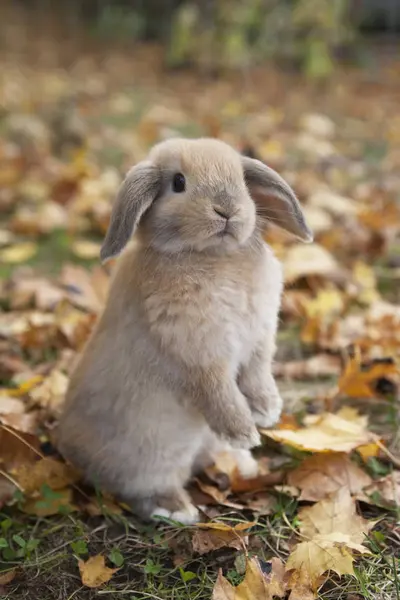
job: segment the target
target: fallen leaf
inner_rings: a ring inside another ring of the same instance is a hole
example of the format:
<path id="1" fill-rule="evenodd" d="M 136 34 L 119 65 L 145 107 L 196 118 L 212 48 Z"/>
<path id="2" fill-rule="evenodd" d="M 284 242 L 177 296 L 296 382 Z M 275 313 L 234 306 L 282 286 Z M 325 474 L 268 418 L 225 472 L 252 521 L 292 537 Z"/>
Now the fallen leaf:
<path id="1" fill-rule="evenodd" d="M 342 414 L 325 413 L 321 415 L 309 417 L 308 420 L 310 424 L 296 431 L 286 430 L 263 430 L 262 433 L 278 442 L 292 446 L 302 450 L 306 450 L 314 452 L 350 452 L 358 447 L 372 442 L 377 439 L 375 435 L 367 430 L 367 420 L 361 416 L 358 420 L 352 420 L 347 418 Z"/>
<path id="2" fill-rule="evenodd" d="M 27 261 L 33 257 L 37 253 L 38 247 L 34 242 L 24 242 L 0 250 L 0 262 L 11 264 L 23 263 Z"/>
<path id="3" fill-rule="evenodd" d="M 6 471 L 11 471 L 22 465 L 34 464 L 40 454 L 40 443 L 37 437 L 28 433 L 17 431 L 11 428 L 6 428 L 0 425 L 0 464 L 3 465 Z"/>
<path id="4" fill-rule="evenodd" d="M 355 495 L 372 482 L 372 479 L 344 453 L 333 454 L 317 454 L 305 459 L 300 466 L 289 472 L 287 480 L 289 484 L 301 490 L 299 500 L 318 501 L 326 498 L 333 493 L 343 488 L 348 489 L 351 495 Z"/>
<path id="5" fill-rule="evenodd" d="M 297 280 L 305 277 L 318 275 L 328 279 L 335 274 L 341 274 L 340 268 L 334 257 L 323 247 L 315 243 L 311 245 L 294 244 L 288 251 L 284 260 L 284 267 L 285 283 L 292 284 Z"/>
<path id="6" fill-rule="evenodd" d="M 385 477 L 373 482 L 357 495 L 357 499 L 358 499 L 373 505 L 378 505 L 392 508 L 395 507 L 400 507 L 400 471 L 396 470 L 386 476 Z"/>
<path id="7" fill-rule="evenodd" d="M 304 507 L 299 510 L 300 532 L 303 536 L 312 540 L 317 538 L 321 540 L 323 536 L 326 540 L 336 541 L 360 552 L 367 552 L 367 550 L 362 544 L 366 535 L 375 523 L 364 519 L 356 513 L 356 507 L 355 502 L 347 488 L 344 487 L 340 489 L 328 499 L 322 500 L 310 507 Z"/>
<path id="8" fill-rule="evenodd" d="M 84 239 L 74 241 L 71 247 L 72 252 L 79 258 L 87 260 L 98 259 L 100 255 L 101 244 L 90 240 L 82 240 Z"/>
<path id="9" fill-rule="evenodd" d="M 32 465 L 23 465 L 14 471 L 13 475 L 24 491 L 28 495 L 40 490 L 45 483 L 51 490 L 59 490 L 78 481 L 81 475 L 73 468 L 65 463 L 61 462 L 49 457 L 44 457 Z"/>
<path id="10" fill-rule="evenodd" d="M 55 369 L 54 369 L 46 379 L 38 386 L 33 389 L 30 393 L 31 400 L 35 403 L 51 412 L 51 414 L 58 416 L 61 410 L 65 397 L 68 386 L 69 379 L 65 374 Z"/>
<path id="11" fill-rule="evenodd" d="M 114 573 L 116 573 L 119 569 L 117 568 L 113 569 L 106 566 L 105 563 L 105 557 L 101 554 L 89 558 L 87 561 L 79 560 L 78 564 L 82 582 L 86 586 L 90 588 L 95 588 L 99 587 L 110 580 Z"/>
<path id="12" fill-rule="evenodd" d="M 21 503 L 20 507 L 23 513 L 42 517 L 73 512 L 79 509 L 73 504 L 72 491 L 69 487 L 64 489 L 54 491 L 48 487 L 42 486 L 41 492 L 35 494 Z"/>
<path id="13" fill-rule="evenodd" d="M 303 360 L 290 361 L 279 363 L 275 363 L 274 368 L 274 372 L 277 377 L 282 377 L 290 379 L 309 379 L 317 377 L 330 377 L 339 375 L 341 366 L 340 359 L 339 357 L 328 354 L 322 354 L 322 353 Z"/>
<path id="14" fill-rule="evenodd" d="M 3 586 L 9 584 L 15 577 L 17 573 L 16 569 L 13 569 L 0 573 L 0 586 Z"/>
<path id="15" fill-rule="evenodd" d="M 264 573 L 260 562 L 255 556 L 247 560 L 245 576 L 244 580 L 236 587 L 232 586 L 222 574 L 222 570 L 219 571 L 218 577 L 213 591 L 212 600 L 273 600 L 273 598 L 282 598 L 285 596 L 284 567 L 279 559 L 273 558 L 271 562 L 265 565 L 271 568 L 266 569 L 268 574 Z"/>
<path id="16" fill-rule="evenodd" d="M 346 574 L 354 575 L 353 563 L 354 559 L 350 551 L 344 546 L 322 539 L 316 539 L 299 543 L 290 555 L 286 564 L 286 571 L 294 570 L 300 573 L 305 572 L 309 587 L 308 590 L 305 584 L 302 592 L 312 598 L 316 591 L 321 575 L 329 571 L 333 571 L 340 576 Z"/>
<path id="17" fill-rule="evenodd" d="M 359 352 L 347 362 L 344 371 L 338 382 L 338 387 L 341 393 L 349 397 L 358 398 L 372 398 L 378 395 L 376 387 L 378 380 L 384 378 L 389 380 L 400 375 L 399 367 L 391 360 L 375 360 L 368 364 L 362 362 Z"/>

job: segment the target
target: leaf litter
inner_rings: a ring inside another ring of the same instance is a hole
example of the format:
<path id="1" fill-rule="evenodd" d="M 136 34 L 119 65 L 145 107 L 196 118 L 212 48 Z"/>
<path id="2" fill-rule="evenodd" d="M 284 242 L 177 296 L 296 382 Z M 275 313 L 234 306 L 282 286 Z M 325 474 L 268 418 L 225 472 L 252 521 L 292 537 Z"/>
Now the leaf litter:
<path id="1" fill-rule="evenodd" d="M 243 150 L 251 151 L 284 174 L 297 190 L 317 239 L 312 246 L 299 245 L 273 229 L 266 237 L 283 263 L 287 285 L 283 300 L 281 328 L 287 339 L 278 344 L 276 376 L 301 390 L 296 417 L 285 415 L 276 427 L 265 432 L 259 475 L 243 480 L 234 461 L 221 456 L 191 487 L 192 498 L 213 520 L 190 529 L 191 552 L 204 557 L 225 549 L 246 555 L 243 581 L 231 583 L 221 570 L 215 577 L 213 600 L 257 600 L 272 597 L 311 600 L 332 576 L 354 575 L 354 561 L 370 551 L 366 540 L 376 521 L 361 517 L 360 506 L 371 506 L 374 511 L 399 510 L 399 453 L 398 422 L 400 338 L 399 281 L 400 207 L 396 198 L 399 182 L 399 157 L 391 127 L 382 123 L 367 95 L 355 106 L 354 85 L 364 85 L 362 75 L 356 83 L 343 72 L 342 97 L 333 92 L 320 104 L 321 113 L 309 110 L 307 93 L 293 84 L 299 106 L 286 102 L 282 93 L 275 107 L 256 91 L 240 94 L 233 104 L 231 88 L 208 83 L 206 103 L 200 94 L 171 94 L 168 88 L 156 98 L 142 76 L 150 104 L 139 114 L 137 123 L 122 130 L 101 120 L 82 119 L 85 111 L 110 116 L 106 111 L 138 108 L 137 101 L 108 68 L 96 73 L 97 83 L 90 90 L 86 79 L 44 70 L 40 73 L 46 85 L 34 87 L 30 70 L 17 73 L 7 64 L 5 86 L 24 77 L 22 93 L 38 106 L 38 116 L 26 113 L 23 97 L 18 106 L 7 91 L 5 133 L 0 142 L 0 181 L 7 193 L 1 192 L 0 267 L 5 273 L 0 284 L 0 375 L 4 384 L 0 394 L 0 505 L 14 511 L 42 518 L 72 512 L 84 515 L 123 514 L 125 509 L 112 498 L 81 494 L 79 476 L 57 456 L 46 457 L 41 444 L 51 442 L 73 364 L 103 308 L 114 264 L 104 269 L 99 263 L 99 248 L 108 223 L 113 199 L 126 167 L 143 158 L 149 145 L 168 135 L 177 135 L 194 121 L 204 135 L 218 135 Z M 268 546 L 257 547 L 258 529 L 277 513 L 284 497 L 296 505 L 296 514 L 288 517 L 290 536 L 280 547 L 282 559 L 264 560 Z M 106 566 L 104 554 L 97 554 L 78 563 L 83 586 L 97 588 L 110 581 L 117 570 Z M 71 120 L 58 130 L 43 109 L 42 93 L 55 94 L 51 101 L 61 110 L 66 81 L 75 103 Z M 367 138 L 378 130 L 387 152 L 380 166 L 384 179 L 366 155 Z M 67 151 L 66 136 L 79 130 L 80 147 L 73 152 Z M 344 129 L 324 112 L 335 114 L 337 106 L 349 123 Z M 383 461 L 387 474 L 370 472 L 371 459 Z M 101 155 L 111 147 L 121 157 L 117 166 Z M 17 577 L 14 569 L 0 578 L 0 587 L 11 585 Z M 316 398 L 310 383 L 323 378 L 325 392 Z M 247 515 L 239 522 L 220 519 L 241 513 Z M 392 417 L 394 432 L 381 419 L 383 413 Z M 390 102 L 392 96 L 382 85 L 379 93 Z M 190 87 L 182 74 L 181 89 Z M 43 263 L 42 249 L 51 244 Z M 15 502 L 15 489 L 23 496 Z M 382 415 L 373 416 L 374 405 Z M 285 460 L 276 468 L 277 458 Z"/>

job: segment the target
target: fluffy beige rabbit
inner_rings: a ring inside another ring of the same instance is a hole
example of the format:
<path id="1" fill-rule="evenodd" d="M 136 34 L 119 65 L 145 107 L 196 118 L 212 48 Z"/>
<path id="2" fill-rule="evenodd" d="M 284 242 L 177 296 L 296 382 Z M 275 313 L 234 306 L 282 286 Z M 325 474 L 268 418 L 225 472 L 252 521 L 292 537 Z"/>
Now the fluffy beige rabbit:
<path id="1" fill-rule="evenodd" d="M 193 472 L 212 459 L 213 452 L 223 448 L 234 448 L 244 471 L 249 474 L 256 467 L 249 450 L 261 443 L 257 427 L 271 427 L 280 417 L 282 402 L 271 371 L 282 286 L 282 268 L 261 235 L 270 220 L 307 242 L 312 238 L 293 190 L 277 173 L 259 161 L 242 156 L 224 142 L 206 138 L 195 140 L 171 139 L 154 147 L 147 160 L 130 169 L 114 204 L 109 228 L 100 254 L 103 261 L 124 252 L 116 265 L 107 304 L 72 376 L 63 417 L 59 427 L 59 447 L 64 456 L 83 470 L 88 479 L 120 497 L 144 518 L 160 515 L 183 522 L 193 522 L 199 517 L 184 487 Z M 135 244 L 127 245 L 134 232 Z"/>

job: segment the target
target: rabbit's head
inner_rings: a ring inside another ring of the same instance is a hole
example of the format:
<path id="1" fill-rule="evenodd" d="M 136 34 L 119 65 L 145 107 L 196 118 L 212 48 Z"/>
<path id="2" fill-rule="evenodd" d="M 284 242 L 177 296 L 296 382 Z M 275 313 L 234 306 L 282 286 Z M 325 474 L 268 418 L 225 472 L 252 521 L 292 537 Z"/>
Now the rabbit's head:
<path id="1" fill-rule="evenodd" d="M 131 168 L 122 184 L 112 211 L 110 224 L 101 251 L 101 259 L 105 261 L 120 254 L 137 227 L 149 244 L 161 250 L 172 253 L 184 250 L 199 251 L 216 248 L 220 251 L 227 251 L 249 242 L 257 227 L 263 227 L 269 220 L 305 241 L 312 241 L 312 235 L 306 224 L 298 201 L 291 187 L 273 170 L 257 160 L 242 156 L 226 143 L 213 139 L 204 138 L 196 140 L 172 139 L 156 145 L 150 153 L 148 159 Z"/>

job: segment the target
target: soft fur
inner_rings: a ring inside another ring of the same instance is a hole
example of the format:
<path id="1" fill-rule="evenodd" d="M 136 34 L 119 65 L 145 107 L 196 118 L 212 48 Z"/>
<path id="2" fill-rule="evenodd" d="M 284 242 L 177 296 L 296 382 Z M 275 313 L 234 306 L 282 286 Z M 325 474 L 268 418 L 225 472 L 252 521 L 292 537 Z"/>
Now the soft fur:
<path id="1" fill-rule="evenodd" d="M 244 474 L 253 475 L 256 467 L 248 450 L 261 442 L 256 426 L 269 427 L 279 419 L 282 402 L 271 371 L 282 285 L 282 269 L 261 235 L 269 219 L 307 241 L 312 238 L 292 189 L 278 174 L 256 160 L 243 157 L 222 141 L 202 139 L 198 140 L 170 140 L 154 147 L 147 160 L 129 171 L 116 200 L 101 256 L 104 261 L 124 251 L 115 269 L 107 304 L 72 376 L 64 414 L 59 427 L 59 445 L 63 454 L 84 471 L 88 479 L 121 497 L 144 517 L 163 515 L 189 523 L 199 517 L 184 488 L 192 473 L 211 461 L 214 452 L 234 446 Z M 174 193 L 171 184 L 174 173 L 182 173 L 186 179 L 186 192 Z M 134 231 L 135 243 L 126 245 Z"/>

